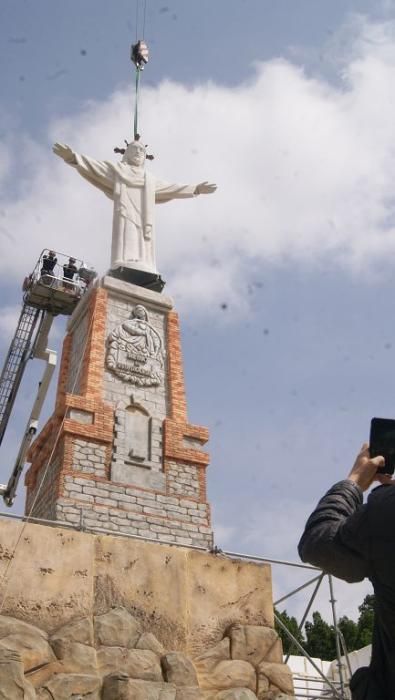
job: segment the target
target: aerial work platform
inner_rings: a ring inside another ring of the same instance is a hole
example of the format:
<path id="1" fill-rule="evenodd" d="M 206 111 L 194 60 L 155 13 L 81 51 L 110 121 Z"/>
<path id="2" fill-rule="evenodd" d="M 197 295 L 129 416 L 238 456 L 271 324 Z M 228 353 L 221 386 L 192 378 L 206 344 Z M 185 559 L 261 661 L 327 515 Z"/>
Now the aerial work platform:
<path id="1" fill-rule="evenodd" d="M 60 253 L 49 255 L 54 251 L 44 250 L 41 255 L 32 273 L 24 280 L 23 287 L 25 304 L 36 309 L 48 312 L 55 316 L 59 314 L 71 315 L 87 287 L 96 275 L 93 269 L 86 266 L 82 261 Z"/>
<path id="2" fill-rule="evenodd" d="M 74 310 L 96 275 L 95 271 L 80 260 L 64 254 L 45 249 L 41 254 L 32 273 L 23 281 L 23 305 L 15 333 L 10 345 L 0 377 L 0 444 L 2 443 L 27 363 L 29 359 L 38 358 L 46 361 L 46 367 L 37 392 L 13 472 L 7 485 L 0 485 L 0 493 L 8 506 L 12 505 L 16 494 L 16 489 L 24 464 L 27 451 L 33 437 L 37 430 L 39 416 L 56 364 L 56 352 L 47 348 L 48 337 L 55 315 L 70 315 Z"/>

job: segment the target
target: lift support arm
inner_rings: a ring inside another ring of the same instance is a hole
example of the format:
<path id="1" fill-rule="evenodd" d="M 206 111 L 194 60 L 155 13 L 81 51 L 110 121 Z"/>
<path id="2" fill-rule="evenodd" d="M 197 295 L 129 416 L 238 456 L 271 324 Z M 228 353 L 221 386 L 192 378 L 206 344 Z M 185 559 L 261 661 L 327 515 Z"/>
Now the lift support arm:
<path id="1" fill-rule="evenodd" d="M 37 392 L 33 407 L 27 423 L 25 431 L 12 473 L 7 485 L 0 485 L 0 494 L 3 498 L 7 506 L 11 507 L 15 499 L 17 486 L 24 467 L 28 450 L 38 427 L 38 421 L 45 398 L 56 366 L 57 356 L 56 352 L 47 348 L 48 336 L 53 320 L 53 316 L 47 312 L 43 317 L 40 326 L 32 352 L 32 357 L 46 361 L 46 366 L 41 380 L 39 383 Z"/>

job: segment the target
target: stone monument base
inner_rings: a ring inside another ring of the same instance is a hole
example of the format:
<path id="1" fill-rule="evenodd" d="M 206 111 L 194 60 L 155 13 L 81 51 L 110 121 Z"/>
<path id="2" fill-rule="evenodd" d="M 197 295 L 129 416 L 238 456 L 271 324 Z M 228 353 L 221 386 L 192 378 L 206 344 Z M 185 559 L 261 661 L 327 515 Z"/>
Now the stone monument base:
<path id="1" fill-rule="evenodd" d="M 96 283 L 80 302 L 69 322 L 63 348 L 55 410 L 32 444 L 27 458 L 31 465 L 26 474 L 26 512 L 34 517 L 107 530 L 185 545 L 192 545 L 212 549 L 211 515 L 206 490 L 206 471 L 210 458 L 204 447 L 208 439 L 208 429 L 189 423 L 184 383 L 179 323 L 171 299 L 150 290 L 107 276 Z M 124 327 L 137 325 L 126 342 Z M 138 320 L 134 315 L 137 310 L 148 318 Z M 144 341 L 141 351 L 140 340 L 148 336 L 147 348 Z M 163 349 L 156 358 L 154 347 Z"/>
<path id="2" fill-rule="evenodd" d="M 0 623 L 0 700 L 70 700 L 79 696 L 91 700 L 265 700 L 293 695 L 291 673 L 282 663 L 281 641 L 274 630 L 270 567 L 189 549 L 152 543 L 119 536 L 103 536 L 55 527 L 0 520 L 0 578 L 7 587 Z"/>

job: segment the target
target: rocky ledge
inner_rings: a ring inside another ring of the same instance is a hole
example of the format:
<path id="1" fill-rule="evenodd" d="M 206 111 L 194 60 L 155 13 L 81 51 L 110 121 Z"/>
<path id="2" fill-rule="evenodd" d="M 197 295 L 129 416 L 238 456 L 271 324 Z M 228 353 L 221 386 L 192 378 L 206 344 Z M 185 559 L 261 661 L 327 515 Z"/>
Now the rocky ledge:
<path id="1" fill-rule="evenodd" d="M 294 696 L 291 672 L 281 661 L 281 643 L 275 631 L 271 627 L 246 625 L 232 625 L 217 644 L 193 659 L 178 651 L 166 651 L 158 639 L 150 632 L 142 629 L 139 621 L 123 608 L 115 608 L 105 614 L 73 620 L 50 635 L 35 626 L 11 617 L 0 616 L 0 700 L 257 700 L 285 700 Z"/>

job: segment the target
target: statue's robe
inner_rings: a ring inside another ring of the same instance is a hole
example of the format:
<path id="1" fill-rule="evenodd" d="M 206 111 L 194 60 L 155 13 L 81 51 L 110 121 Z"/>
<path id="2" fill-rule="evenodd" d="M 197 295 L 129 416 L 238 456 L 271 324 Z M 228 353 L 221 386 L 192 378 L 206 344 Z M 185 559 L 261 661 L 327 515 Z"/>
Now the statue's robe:
<path id="1" fill-rule="evenodd" d="M 111 269 L 126 267 L 156 274 L 154 214 L 155 204 L 169 201 L 176 198 L 189 198 L 195 196 L 195 186 L 171 184 L 160 181 L 142 167 L 136 167 L 124 162 L 114 163 L 107 161 L 98 161 L 84 155 L 74 153 L 75 160 L 72 164 L 84 178 L 104 192 L 114 203 L 111 257 Z"/>

